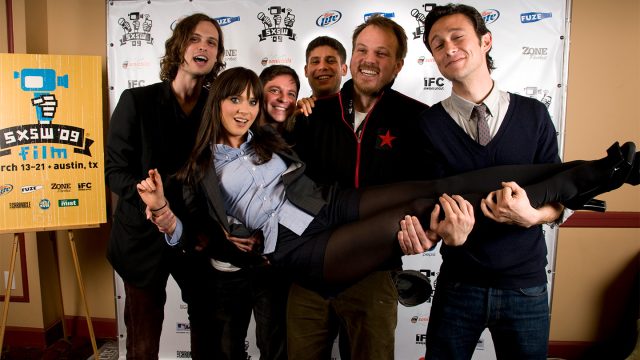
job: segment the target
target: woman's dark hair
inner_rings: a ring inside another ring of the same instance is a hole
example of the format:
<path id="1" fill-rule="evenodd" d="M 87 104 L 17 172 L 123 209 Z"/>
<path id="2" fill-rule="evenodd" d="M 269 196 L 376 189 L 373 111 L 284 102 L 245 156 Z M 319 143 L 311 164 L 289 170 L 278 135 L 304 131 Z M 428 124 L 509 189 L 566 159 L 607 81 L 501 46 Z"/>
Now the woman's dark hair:
<path id="1" fill-rule="evenodd" d="M 165 41 L 165 54 L 162 58 L 160 64 L 161 68 L 160 73 L 160 79 L 171 81 L 175 79 L 179 68 L 184 61 L 184 53 L 189 43 L 189 39 L 197 26 L 202 21 L 207 21 L 212 23 L 218 32 L 218 51 L 216 55 L 216 62 L 211 72 L 205 76 L 205 84 L 210 85 L 218 74 L 226 66 L 223 60 L 224 54 L 224 47 L 223 34 L 221 28 L 216 20 L 205 14 L 199 13 L 195 13 L 180 20 L 176 25 L 170 38 Z"/>
<path id="2" fill-rule="evenodd" d="M 222 72 L 213 83 L 209 92 L 202 120 L 196 136 L 194 147 L 186 164 L 177 174 L 178 179 L 189 184 L 194 184 L 203 178 L 206 169 L 211 166 L 213 157 L 212 148 L 213 144 L 219 143 L 224 133 L 222 121 L 221 102 L 231 96 L 241 95 L 248 89 L 250 96 L 255 98 L 258 103 L 258 113 L 251 127 L 253 134 L 251 144 L 257 155 L 257 163 L 263 163 L 271 159 L 274 152 L 279 151 L 290 151 L 289 147 L 279 135 L 269 126 L 259 126 L 260 118 L 263 114 L 263 87 L 257 75 L 252 70 L 241 67 L 235 67 Z"/>
<path id="3" fill-rule="evenodd" d="M 424 22 L 424 26 L 423 43 L 431 53 L 432 51 L 429 42 L 429 34 L 434 24 L 443 17 L 457 14 L 461 14 L 468 18 L 472 25 L 479 40 L 486 34 L 490 32 L 486 26 L 485 22 L 478 10 L 470 6 L 462 4 L 450 4 L 434 7 L 427 15 Z M 486 54 L 486 61 L 489 72 L 495 69 L 493 58 L 489 55 L 491 48 Z"/>

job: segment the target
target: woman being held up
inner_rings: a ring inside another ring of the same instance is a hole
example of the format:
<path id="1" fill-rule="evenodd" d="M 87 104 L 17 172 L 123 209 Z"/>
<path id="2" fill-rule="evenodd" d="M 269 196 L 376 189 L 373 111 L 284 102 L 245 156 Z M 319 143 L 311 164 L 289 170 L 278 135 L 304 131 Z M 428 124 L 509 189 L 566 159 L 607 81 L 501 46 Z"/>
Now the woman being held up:
<path id="1" fill-rule="evenodd" d="M 402 254 L 396 237 L 399 230 L 399 221 L 407 214 L 414 215 L 435 230 L 440 222 L 437 200 L 442 194 L 466 194 L 440 197 L 445 215 L 467 219 L 466 226 L 443 240 L 450 245 L 463 245 L 474 223 L 474 214 L 479 214 L 480 201 L 494 190 L 501 188 L 502 180 L 509 179 L 522 185 L 531 205 L 535 208 L 547 202 L 559 202 L 570 208 L 578 208 L 595 196 L 615 189 L 626 183 L 637 185 L 640 181 L 639 159 L 633 143 L 615 144 L 607 150 L 607 157 L 593 161 L 577 161 L 561 164 L 519 165 L 494 167 L 433 181 L 406 182 L 355 190 L 338 191 L 334 188 L 320 188 L 304 175 L 305 168 L 281 137 L 270 127 L 259 127 L 257 121 L 262 115 L 263 90 L 256 74 L 245 68 L 233 68 L 222 73 L 211 89 L 204 118 L 194 149 L 186 166 L 178 173 L 177 178 L 183 185 L 183 199 L 171 199 L 171 206 L 180 201 L 191 216 L 187 218 L 173 218 L 157 171 L 149 170 L 149 177 L 139 183 L 137 189 L 143 201 L 152 209 L 162 208 L 163 218 L 155 219 L 161 223 L 169 244 L 178 244 L 187 232 L 209 232 L 216 221 L 227 232 L 240 237 L 261 230 L 264 236 L 263 255 L 274 265 L 289 269 L 294 276 L 330 284 L 349 284 L 369 273 L 390 256 Z M 422 245 L 428 249 L 436 241 L 437 235 Z M 229 224 L 228 217 L 238 220 L 239 224 Z"/>

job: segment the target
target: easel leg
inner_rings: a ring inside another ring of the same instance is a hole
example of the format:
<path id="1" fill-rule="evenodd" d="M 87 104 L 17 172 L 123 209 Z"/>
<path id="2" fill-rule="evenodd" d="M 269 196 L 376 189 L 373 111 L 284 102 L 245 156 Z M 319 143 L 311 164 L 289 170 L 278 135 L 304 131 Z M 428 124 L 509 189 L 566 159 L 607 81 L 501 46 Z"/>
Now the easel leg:
<path id="1" fill-rule="evenodd" d="M 86 298 L 85 291 L 84 283 L 82 277 L 74 239 L 73 236 L 73 231 L 69 229 L 68 233 L 75 269 L 77 279 L 82 299 L 85 309 L 86 319 L 91 341 L 94 353 L 94 359 L 99 359 L 99 355 L 97 347 L 88 305 Z"/>
<path id="2" fill-rule="evenodd" d="M 5 291 L 5 296 L 4 301 L 2 322 L 0 328 L 0 354 L 3 347 L 3 343 L 6 326 L 8 315 L 9 305 L 11 293 L 11 285 L 13 281 L 13 276 L 15 265 L 16 258 L 18 247 L 19 235 L 14 233 L 14 239 L 12 249 L 12 253 L 11 257 L 6 290 Z"/>

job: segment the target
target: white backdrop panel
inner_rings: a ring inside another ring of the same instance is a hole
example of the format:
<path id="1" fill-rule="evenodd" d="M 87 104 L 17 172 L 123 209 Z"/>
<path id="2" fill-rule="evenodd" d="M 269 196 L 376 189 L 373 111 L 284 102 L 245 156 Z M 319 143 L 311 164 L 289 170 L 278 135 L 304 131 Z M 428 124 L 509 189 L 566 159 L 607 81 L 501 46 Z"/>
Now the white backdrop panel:
<path id="1" fill-rule="evenodd" d="M 434 3 L 411 0 L 384 1 L 288 0 L 272 1 L 246 0 L 127 0 L 107 2 L 107 30 L 108 78 L 110 89 L 110 110 L 113 110 L 122 91 L 127 88 L 142 86 L 159 81 L 159 61 L 164 52 L 164 42 L 168 37 L 175 22 L 184 16 L 197 12 L 203 12 L 219 20 L 224 34 L 226 67 L 242 66 L 250 68 L 259 73 L 264 67 L 273 64 L 289 65 L 299 73 L 302 83 L 300 96 L 307 96 L 311 91 L 303 75 L 306 44 L 318 35 L 328 35 L 340 40 L 350 55 L 352 30 L 371 13 L 383 13 L 403 26 L 408 36 L 408 51 L 403 68 L 394 84 L 395 89 L 428 104 L 433 104 L 449 96 L 452 85 L 443 78 L 421 40 L 423 30 L 418 21 Z M 493 57 L 497 68 L 492 75 L 502 89 L 541 100 L 547 107 L 558 131 L 559 142 L 562 147 L 566 77 L 570 1 L 560 0 L 483 1 L 464 1 L 482 12 L 494 39 Z M 170 279 L 160 358 L 165 359 L 189 358 L 189 330 L 185 304 L 181 302 L 177 285 Z M 424 341 L 431 301 L 413 308 L 399 307 L 396 335 L 396 359 L 411 360 L 424 358 Z M 405 268 L 424 270 L 435 284 L 441 262 L 438 246 L 434 251 L 404 258 Z M 124 294 L 120 279 L 116 274 L 121 358 L 124 358 L 126 332 L 122 320 Z M 489 333 L 485 331 L 478 344 L 473 359 L 495 359 L 495 354 Z M 556 230 L 545 229 L 549 257 L 548 271 L 550 288 L 553 284 Z M 247 341 L 250 358 L 260 358 L 253 336 L 253 323 Z"/>

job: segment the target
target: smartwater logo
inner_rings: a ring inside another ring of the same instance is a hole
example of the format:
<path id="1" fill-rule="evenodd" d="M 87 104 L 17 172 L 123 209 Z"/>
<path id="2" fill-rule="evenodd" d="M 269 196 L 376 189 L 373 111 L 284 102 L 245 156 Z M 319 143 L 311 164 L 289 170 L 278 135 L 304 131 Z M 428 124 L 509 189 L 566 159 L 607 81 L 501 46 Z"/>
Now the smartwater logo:
<path id="1" fill-rule="evenodd" d="M 520 17 L 521 23 L 528 23 L 537 22 L 552 17 L 552 13 L 536 12 L 527 12 L 529 13 L 524 13 L 520 14 Z"/>

